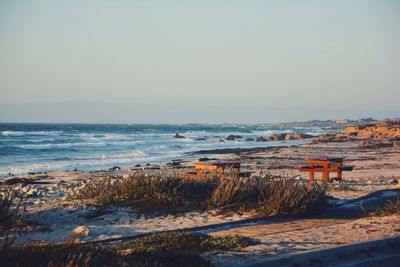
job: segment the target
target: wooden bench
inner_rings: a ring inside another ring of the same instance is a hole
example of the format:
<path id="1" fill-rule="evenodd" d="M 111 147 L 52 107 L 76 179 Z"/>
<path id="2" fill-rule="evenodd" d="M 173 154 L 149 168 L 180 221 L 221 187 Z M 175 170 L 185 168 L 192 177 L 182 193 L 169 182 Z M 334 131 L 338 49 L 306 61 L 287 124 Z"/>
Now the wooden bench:
<path id="1" fill-rule="evenodd" d="M 315 172 L 322 172 L 322 177 L 324 181 L 329 182 L 329 172 L 335 172 L 338 180 L 342 180 L 342 171 L 352 171 L 354 167 L 350 166 L 343 166 L 343 158 L 333 157 L 313 157 L 306 159 L 308 164 L 307 166 L 302 166 L 297 168 L 298 171 L 303 172 L 309 172 L 309 180 L 312 182 L 315 178 Z"/>
<path id="2" fill-rule="evenodd" d="M 250 176 L 250 173 L 245 172 L 241 173 L 240 168 L 241 164 L 238 162 L 196 162 L 194 165 L 195 171 L 193 172 L 188 172 L 184 174 L 184 176 L 190 178 L 197 177 L 202 174 L 206 175 L 212 173 L 222 173 L 226 171 L 230 171 L 231 172 L 236 173 L 241 176 Z"/>

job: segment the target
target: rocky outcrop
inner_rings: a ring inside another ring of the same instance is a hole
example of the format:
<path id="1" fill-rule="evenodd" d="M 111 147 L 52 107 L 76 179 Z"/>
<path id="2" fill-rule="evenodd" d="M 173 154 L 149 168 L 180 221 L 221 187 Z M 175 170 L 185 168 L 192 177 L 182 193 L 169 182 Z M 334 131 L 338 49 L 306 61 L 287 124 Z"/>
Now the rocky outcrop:
<path id="1" fill-rule="evenodd" d="M 271 141 L 292 140 L 295 140 L 309 138 L 315 137 L 312 135 L 301 133 L 293 132 L 295 133 L 282 133 L 280 134 L 274 133 L 267 137 L 268 140 Z"/>
<path id="2" fill-rule="evenodd" d="M 313 143 L 337 142 L 341 142 L 355 140 L 363 140 L 362 145 L 363 146 L 368 148 L 373 147 L 388 147 L 392 146 L 395 147 L 399 146 L 398 142 L 400 141 L 400 121 L 396 120 L 392 120 L 388 121 L 379 121 L 375 123 L 366 124 L 361 126 L 352 127 L 348 127 L 341 131 L 336 133 L 335 132 L 327 133 L 320 135 Z"/>

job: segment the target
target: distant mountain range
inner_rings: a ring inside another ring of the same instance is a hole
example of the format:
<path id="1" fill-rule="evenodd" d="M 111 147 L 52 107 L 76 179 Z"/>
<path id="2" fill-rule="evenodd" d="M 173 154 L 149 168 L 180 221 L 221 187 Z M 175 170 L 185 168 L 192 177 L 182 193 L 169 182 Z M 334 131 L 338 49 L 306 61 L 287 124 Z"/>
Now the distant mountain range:
<path id="1" fill-rule="evenodd" d="M 362 118 L 372 117 L 376 119 L 381 119 L 399 117 L 400 110 L 380 110 L 372 109 L 368 110 L 354 109 L 342 110 L 344 109 L 298 108 L 250 107 L 232 106 L 212 106 L 207 104 L 194 106 L 182 104 L 183 105 L 152 104 L 150 98 L 147 103 L 139 104 L 121 104 L 100 102 L 84 100 L 77 100 L 61 102 L 47 103 L 19 104 L 0 104 L 0 122 L 55 122 L 66 123 L 71 122 L 80 123 L 262 123 L 285 122 L 319 120 L 357 119 Z"/>

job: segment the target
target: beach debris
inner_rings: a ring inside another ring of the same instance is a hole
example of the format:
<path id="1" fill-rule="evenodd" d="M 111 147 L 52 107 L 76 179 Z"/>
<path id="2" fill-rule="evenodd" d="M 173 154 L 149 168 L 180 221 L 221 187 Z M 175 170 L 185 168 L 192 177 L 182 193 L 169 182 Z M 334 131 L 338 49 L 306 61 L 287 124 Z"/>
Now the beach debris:
<path id="1" fill-rule="evenodd" d="M 187 138 L 185 136 L 181 135 L 178 133 L 177 132 L 174 136 L 174 138 L 182 139 Z"/>
<path id="2" fill-rule="evenodd" d="M 68 233 L 68 237 L 72 238 L 76 238 L 81 237 L 79 238 L 87 237 L 89 235 L 90 231 L 88 227 L 83 225 L 77 227 Z"/>

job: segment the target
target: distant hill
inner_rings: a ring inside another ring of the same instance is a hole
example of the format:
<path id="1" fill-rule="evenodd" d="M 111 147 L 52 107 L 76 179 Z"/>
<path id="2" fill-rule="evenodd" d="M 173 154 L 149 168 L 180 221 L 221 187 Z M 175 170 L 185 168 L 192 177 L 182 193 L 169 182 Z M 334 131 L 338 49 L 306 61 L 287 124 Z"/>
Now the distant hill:
<path id="1" fill-rule="evenodd" d="M 59 122 L 63 123 L 67 122 L 86 123 L 260 123 L 306 121 L 310 121 L 319 126 L 318 120 L 336 120 L 342 118 L 348 118 L 351 122 L 360 118 L 373 117 L 377 119 L 382 119 L 400 116 L 400 110 L 347 110 L 308 108 L 280 108 L 266 107 L 230 106 L 224 103 L 219 106 L 212 106 L 205 103 L 197 106 L 181 104 L 183 105 L 153 104 L 150 98 L 148 102 L 139 104 L 122 104 L 91 101 L 79 99 L 71 101 L 48 103 L 20 104 L 0 104 L 0 121 L 5 122 Z"/>

